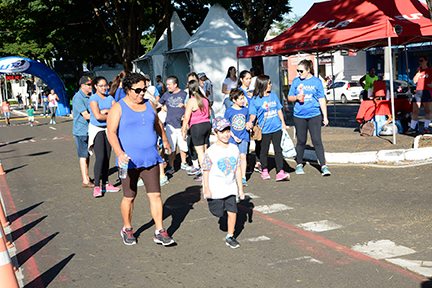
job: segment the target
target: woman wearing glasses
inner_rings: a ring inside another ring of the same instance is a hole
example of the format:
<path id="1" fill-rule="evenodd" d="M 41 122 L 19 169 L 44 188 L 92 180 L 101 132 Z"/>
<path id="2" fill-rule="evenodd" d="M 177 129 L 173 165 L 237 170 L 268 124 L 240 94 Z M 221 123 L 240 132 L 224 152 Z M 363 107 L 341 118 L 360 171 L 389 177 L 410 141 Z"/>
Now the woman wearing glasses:
<path id="1" fill-rule="evenodd" d="M 328 125 L 326 100 L 322 83 L 320 79 L 314 76 L 313 65 L 311 60 L 302 60 L 298 65 L 297 71 L 299 76 L 293 80 L 289 92 L 288 101 L 295 102 L 294 107 L 294 122 L 296 130 L 296 136 L 297 140 L 296 149 L 297 154 L 296 159 L 297 165 L 295 171 L 296 174 L 304 174 L 303 165 L 303 157 L 307 139 L 307 132 L 309 131 L 315 151 L 321 167 L 322 176 L 329 176 L 331 174 L 326 164 L 325 156 L 321 136 L 321 124 Z"/>
<path id="2" fill-rule="evenodd" d="M 111 147 L 107 139 L 106 130 L 107 125 L 106 121 L 110 110 L 112 106 L 115 102 L 113 97 L 107 93 L 109 87 L 106 78 L 98 76 L 93 81 L 93 88 L 96 93 L 92 94 L 89 100 L 90 110 L 89 137 L 89 151 L 91 155 L 94 152 L 96 158 L 94 166 L 94 184 L 93 197 L 101 197 L 106 192 L 118 192 L 120 189 L 108 183 L 109 169 L 109 163 L 111 152 Z"/>
<path id="3" fill-rule="evenodd" d="M 143 179 L 150 205 L 150 211 L 155 224 L 154 242 L 165 246 L 173 244 L 174 241 L 163 228 L 162 214 L 163 210 L 161 196 L 159 163 L 162 163 L 162 159 L 158 152 L 157 146 L 158 134 L 162 138 L 164 146 L 169 155 L 171 149 L 162 124 L 159 120 L 154 106 L 144 96 L 147 88 L 146 83 L 146 77 L 137 73 L 131 73 L 123 79 L 123 88 L 127 95 L 112 107 L 108 119 L 108 138 L 116 155 L 119 167 L 127 165 L 127 175 L 122 180 L 123 196 L 121 204 L 121 213 L 123 220 L 123 227 L 120 234 L 125 245 L 135 245 L 136 241 L 132 227 L 132 213 L 134 201 L 137 193 L 137 185 L 139 176 Z"/>

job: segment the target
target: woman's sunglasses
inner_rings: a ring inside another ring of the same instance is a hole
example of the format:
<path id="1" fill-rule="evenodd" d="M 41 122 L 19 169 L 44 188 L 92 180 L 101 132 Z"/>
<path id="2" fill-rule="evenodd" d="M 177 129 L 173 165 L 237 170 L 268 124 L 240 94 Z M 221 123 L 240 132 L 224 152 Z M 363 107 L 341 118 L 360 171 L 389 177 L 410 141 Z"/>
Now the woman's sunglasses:
<path id="1" fill-rule="evenodd" d="M 132 90 L 137 94 L 140 94 L 142 92 L 146 92 L 146 88 L 129 88 Z"/>
<path id="2" fill-rule="evenodd" d="M 304 71 L 305 70 L 301 70 L 297 69 L 298 74 L 299 73 L 303 73 Z"/>

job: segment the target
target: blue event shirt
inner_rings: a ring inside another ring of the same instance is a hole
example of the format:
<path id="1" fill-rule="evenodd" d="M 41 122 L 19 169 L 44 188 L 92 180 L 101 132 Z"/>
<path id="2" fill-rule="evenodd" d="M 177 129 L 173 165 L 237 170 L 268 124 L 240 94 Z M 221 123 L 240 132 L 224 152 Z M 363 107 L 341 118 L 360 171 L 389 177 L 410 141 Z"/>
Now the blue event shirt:
<path id="1" fill-rule="evenodd" d="M 126 94 L 123 88 L 122 87 L 118 87 L 115 93 L 114 98 L 116 102 L 118 102 L 126 96 Z"/>
<path id="2" fill-rule="evenodd" d="M 279 117 L 278 112 L 282 107 L 280 100 L 273 91 L 268 96 L 264 96 L 261 98 L 257 96 L 252 97 L 249 106 L 249 115 L 256 115 L 258 120 L 258 124 L 262 129 L 262 134 L 270 134 L 282 129 L 282 123 Z"/>
<path id="3" fill-rule="evenodd" d="M 100 110 L 109 109 L 112 107 L 112 103 L 114 99 L 111 95 L 107 96 L 103 99 L 97 94 L 92 94 L 89 100 L 89 103 L 93 102 L 97 102 L 99 109 Z M 96 119 L 93 113 L 90 108 L 90 123 L 96 126 L 101 127 L 106 127 L 106 121 L 100 121 Z"/>
<path id="4" fill-rule="evenodd" d="M 246 129 L 246 122 L 249 121 L 249 115 L 248 108 L 244 107 L 237 109 L 233 107 L 231 107 L 226 110 L 224 117 L 225 118 L 231 123 L 231 130 L 234 135 L 243 141 L 249 142 L 250 141 L 249 137 L 249 133 Z M 237 143 L 232 136 L 229 141 L 230 143 L 237 144 Z"/>
<path id="5" fill-rule="evenodd" d="M 325 97 L 322 83 L 320 79 L 314 76 L 308 79 L 303 79 L 303 80 L 298 77 L 294 79 L 290 88 L 288 96 L 297 96 L 302 88 L 305 96 L 303 103 L 296 101 L 294 107 L 294 117 L 301 118 L 310 118 L 315 117 L 321 114 L 319 99 Z"/>
<path id="6" fill-rule="evenodd" d="M 128 165 L 128 169 L 139 168 L 148 168 L 163 162 L 163 161 L 157 150 L 157 144 L 158 136 L 155 129 L 156 113 L 148 101 L 145 102 L 146 108 L 144 111 L 134 111 L 125 103 L 123 98 L 119 103 L 121 107 L 122 113 L 119 123 L 117 133 L 120 144 L 123 150 L 130 158 Z"/>
<path id="7" fill-rule="evenodd" d="M 72 100 L 73 112 L 73 135 L 78 136 L 87 136 L 88 134 L 88 121 L 83 117 L 81 113 L 86 112 L 90 112 L 89 100 L 89 96 L 85 95 L 85 93 L 80 89 L 74 96 Z"/>
<path id="8" fill-rule="evenodd" d="M 159 104 L 166 105 L 167 109 L 167 116 L 165 122 L 175 128 L 181 128 L 182 124 L 182 118 L 185 112 L 185 107 L 178 107 L 179 105 L 184 103 L 188 95 L 182 90 L 176 93 L 165 92 L 160 99 Z"/>

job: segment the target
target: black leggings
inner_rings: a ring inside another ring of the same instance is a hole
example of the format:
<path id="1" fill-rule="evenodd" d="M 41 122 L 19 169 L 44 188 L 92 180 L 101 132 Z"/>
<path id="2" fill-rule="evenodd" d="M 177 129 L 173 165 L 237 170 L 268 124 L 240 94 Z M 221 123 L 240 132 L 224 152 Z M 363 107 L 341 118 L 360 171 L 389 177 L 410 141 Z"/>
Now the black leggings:
<path id="1" fill-rule="evenodd" d="M 305 119 L 301 118 L 294 117 L 294 122 L 296 130 L 296 136 L 297 140 L 296 149 L 297 154 L 296 159 L 297 164 L 301 164 L 303 161 L 304 152 L 307 140 L 307 131 L 309 130 L 314 148 L 318 159 L 321 166 L 326 164 L 323 144 L 322 143 L 321 134 L 322 114 L 314 117 Z"/>
<path id="2" fill-rule="evenodd" d="M 97 133 L 97 134 L 94 140 L 94 144 L 93 148 L 94 152 L 96 158 L 94 166 L 94 184 L 97 186 L 103 185 L 108 182 L 109 164 L 111 152 L 111 147 L 108 141 L 105 131 L 101 131 Z"/>
<path id="3" fill-rule="evenodd" d="M 275 155 L 276 168 L 278 172 L 282 170 L 283 170 L 283 158 L 281 146 L 282 130 L 281 130 L 268 134 L 262 134 L 261 146 L 260 157 L 261 165 L 262 169 L 267 169 L 268 167 L 268 153 L 271 141 L 273 144 Z"/>

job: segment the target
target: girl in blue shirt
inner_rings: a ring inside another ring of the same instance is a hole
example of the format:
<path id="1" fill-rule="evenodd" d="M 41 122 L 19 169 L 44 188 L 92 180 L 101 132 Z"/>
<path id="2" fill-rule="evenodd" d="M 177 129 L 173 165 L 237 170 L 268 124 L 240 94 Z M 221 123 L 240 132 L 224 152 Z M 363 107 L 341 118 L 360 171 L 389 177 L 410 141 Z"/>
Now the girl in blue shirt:
<path id="1" fill-rule="evenodd" d="M 269 76 L 265 75 L 261 75 L 257 77 L 254 95 L 249 104 L 249 109 L 250 119 L 248 123 L 248 128 L 252 129 L 252 124 L 256 118 L 258 119 L 257 123 L 262 130 L 262 134 L 260 158 L 262 170 L 261 175 L 262 179 L 267 180 L 271 178 L 268 172 L 268 152 L 270 143 L 272 141 L 275 153 L 276 167 L 278 172 L 276 176 L 276 181 L 288 180 L 290 175 L 283 170 L 283 158 L 281 146 L 282 129 L 286 129 L 286 126 L 281 108 L 282 106 L 279 99 L 275 93 L 271 91 L 271 82 Z"/>
<path id="2" fill-rule="evenodd" d="M 101 197 L 106 192 L 118 192 L 120 189 L 108 183 L 109 169 L 109 163 L 111 152 L 111 147 L 107 139 L 106 130 L 107 125 L 106 122 L 109 111 L 115 102 L 113 97 L 111 95 L 107 95 L 108 85 L 106 78 L 98 76 L 93 81 L 93 87 L 96 92 L 89 98 L 90 112 L 89 137 L 89 143 L 93 143 L 93 149 L 96 160 L 94 166 L 94 183 L 95 185 L 93 193 L 94 198 Z"/>
<path id="3" fill-rule="evenodd" d="M 312 142 L 318 159 L 321 166 L 321 171 L 323 176 L 329 176 L 331 174 L 326 164 L 324 149 L 321 137 L 321 124 L 328 125 L 326 100 L 322 83 L 317 77 L 313 76 L 313 65 L 311 60 L 302 60 L 299 64 L 297 70 L 299 77 L 294 79 L 289 91 L 288 101 L 294 102 L 294 122 L 296 130 L 296 136 L 297 140 L 296 149 L 297 154 L 296 159 L 297 165 L 295 170 L 296 174 L 304 174 L 303 165 L 303 157 L 307 139 L 307 131 L 309 131 L 311 136 Z"/>

